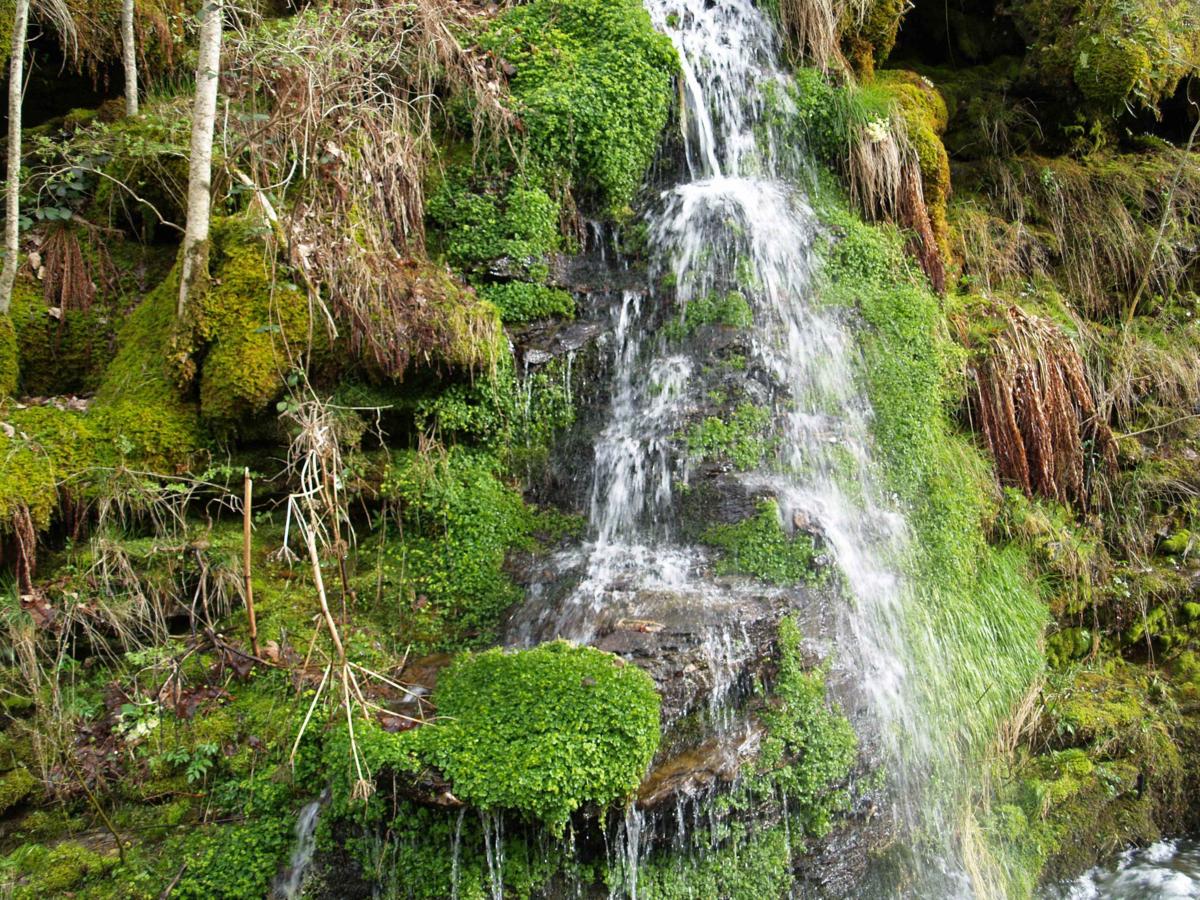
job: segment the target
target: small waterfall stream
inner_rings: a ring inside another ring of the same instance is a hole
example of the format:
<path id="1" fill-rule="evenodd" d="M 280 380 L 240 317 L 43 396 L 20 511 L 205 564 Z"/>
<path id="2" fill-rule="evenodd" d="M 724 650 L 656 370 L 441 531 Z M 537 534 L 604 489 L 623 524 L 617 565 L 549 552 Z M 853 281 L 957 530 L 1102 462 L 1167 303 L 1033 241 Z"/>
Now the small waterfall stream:
<path id="1" fill-rule="evenodd" d="M 927 788 L 935 773 L 951 772 L 956 764 L 950 743 L 935 733 L 934 717 L 922 713 L 916 659 L 939 659 L 936 639 L 913 631 L 910 606 L 917 601 L 901 575 L 910 540 L 904 516 L 882 486 L 872 444 L 872 410 L 866 397 L 852 311 L 821 303 L 815 273 L 820 225 L 807 197 L 809 160 L 772 131 L 767 100 L 787 106 L 789 82 L 772 22 L 749 0 L 644 0 L 656 27 L 671 38 L 680 55 L 685 105 L 682 117 L 685 173 L 663 193 L 648 218 L 652 278 L 644 290 L 626 290 L 611 299 L 609 418 L 596 439 L 588 541 L 558 558 L 559 568 L 577 572 L 578 581 L 567 596 L 525 606 L 510 633 L 510 643 L 527 645 L 557 637 L 593 642 L 600 614 L 653 617 L 664 593 L 699 610 L 725 610 L 739 587 L 713 582 L 710 550 L 688 541 L 681 526 L 680 490 L 692 473 L 679 452 L 679 433 L 704 405 L 697 362 L 656 327 L 672 295 L 681 308 L 736 293 L 751 308 L 749 402 L 770 412 L 770 457 L 753 471 L 735 474 L 749 494 L 774 497 L 785 529 L 801 527 L 818 535 L 841 576 L 842 592 L 828 646 L 834 676 L 854 697 L 890 782 L 898 827 L 925 840 L 912 897 L 970 897 L 974 891 L 956 854 L 953 826 Z M 708 720 L 716 729 L 737 727 L 723 701 L 736 682 L 740 648 L 748 643 L 732 612 L 713 623 L 704 642 L 711 685 Z M 635 896 L 642 819 L 620 825 L 625 895 Z"/>

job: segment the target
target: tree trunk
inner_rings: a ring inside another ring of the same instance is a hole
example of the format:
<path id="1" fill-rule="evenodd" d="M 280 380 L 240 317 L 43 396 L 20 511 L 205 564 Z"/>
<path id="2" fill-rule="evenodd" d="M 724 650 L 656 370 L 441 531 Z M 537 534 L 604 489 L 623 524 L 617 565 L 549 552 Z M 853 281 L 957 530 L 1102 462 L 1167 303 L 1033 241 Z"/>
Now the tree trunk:
<path id="1" fill-rule="evenodd" d="M 122 50 L 125 80 L 126 115 L 135 117 L 138 113 L 138 84 L 134 22 L 135 15 L 134 0 L 122 0 L 121 25 Z"/>
<path id="2" fill-rule="evenodd" d="M 199 13 L 201 19 L 190 151 L 186 226 L 183 241 L 178 314 L 181 318 L 186 312 L 188 301 L 196 282 L 207 277 L 207 256 L 211 203 L 212 150 L 219 79 L 223 15 L 221 0 L 207 0 Z"/>
<path id="3" fill-rule="evenodd" d="M 19 245 L 19 202 L 22 126 L 21 119 L 24 78 L 24 59 L 30 0 L 16 0 L 9 72 L 8 101 L 8 147 L 7 164 L 5 250 L 3 268 L 0 274 L 0 314 L 7 314 L 10 307 L 18 263 Z"/>

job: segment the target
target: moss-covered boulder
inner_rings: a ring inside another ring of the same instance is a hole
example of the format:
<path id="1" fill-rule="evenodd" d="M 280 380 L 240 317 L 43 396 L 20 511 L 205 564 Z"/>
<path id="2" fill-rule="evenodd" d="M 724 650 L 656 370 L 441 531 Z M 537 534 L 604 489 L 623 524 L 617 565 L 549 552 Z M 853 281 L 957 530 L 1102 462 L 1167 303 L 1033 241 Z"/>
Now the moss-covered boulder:
<path id="1" fill-rule="evenodd" d="M 11 395 L 16 391 L 19 378 L 19 362 L 17 337 L 12 320 L 8 314 L 0 315 L 0 399 Z"/>
<path id="2" fill-rule="evenodd" d="M 1049 91 L 1061 90 L 1064 85 L 1072 84 L 1092 110 L 1099 113 L 1115 113 L 1124 105 L 1153 107 L 1173 93 L 1181 79 L 1200 68 L 1200 22 L 1195 4 L 1187 0 L 1023 0 L 1012 5 L 1013 18 L 1030 47 L 1025 63 L 1032 76 Z"/>

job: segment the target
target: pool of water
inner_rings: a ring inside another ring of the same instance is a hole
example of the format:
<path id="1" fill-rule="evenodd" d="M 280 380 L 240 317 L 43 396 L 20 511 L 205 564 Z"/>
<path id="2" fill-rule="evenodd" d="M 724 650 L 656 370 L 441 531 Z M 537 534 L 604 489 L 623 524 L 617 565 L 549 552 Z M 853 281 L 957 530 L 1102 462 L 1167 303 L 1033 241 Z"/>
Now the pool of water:
<path id="1" fill-rule="evenodd" d="M 1145 848 L 1125 851 L 1111 865 L 1094 868 L 1075 881 L 1052 888 L 1046 895 L 1047 900 L 1148 900 L 1152 898 L 1200 898 L 1200 836 L 1161 841 Z"/>

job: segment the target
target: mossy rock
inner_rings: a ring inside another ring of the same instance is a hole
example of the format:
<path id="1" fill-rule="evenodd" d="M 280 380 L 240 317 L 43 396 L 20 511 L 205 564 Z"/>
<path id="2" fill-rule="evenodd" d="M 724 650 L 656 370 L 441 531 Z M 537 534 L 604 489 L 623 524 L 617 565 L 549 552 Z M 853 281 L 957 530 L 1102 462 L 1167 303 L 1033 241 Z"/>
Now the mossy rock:
<path id="1" fill-rule="evenodd" d="M 35 845 L 22 855 L 17 865 L 18 880 L 12 894 L 13 900 L 40 900 L 44 898 L 69 896 L 69 892 L 80 888 L 93 879 L 105 876 L 115 868 L 119 861 L 115 851 L 109 855 L 100 854 L 78 843 L 64 842 L 52 848 Z"/>
<path id="2" fill-rule="evenodd" d="M 942 258 L 948 261 L 951 257 L 947 211 L 951 188 L 949 157 L 941 138 L 948 125 L 949 115 L 946 101 L 931 81 L 914 72 L 901 70 L 888 70 L 877 73 L 876 84 L 884 87 L 896 101 L 910 143 L 917 156 L 920 169 L 925 203 Z"/>
<path id="3" fill-rule="evenodd" d="M 308 300 L 294 284 L 274 280 L 274 262 L 263 239 L 262 228 L 243 218 L 219 219 L 213 226 L 210 259 L 212 282 L 199 299 L 197 333 L 204 346 L 200 374 L 200 408 L 205 419 L 227 425 L 260 415 L 283 391 L 288 373 L 304 365 L 311 321 Z"/>
<path id="4" fill-rule="evenodd" d="M 104 442 L 99 439 L 90 417 L 80 412 L 63 410 L 48 406 L 19 409 L 11 405 L 0 405 L 0 419 L 13 428 L 13 435 L 0 434 L 0 532 L 7 532 L 18 512 L 27 510 L 34 529 L 40 531 L 46 528 L 59 507 L 63 494 L 86 495 L 86 478 L 99 465 L 114 461 Z"/>
<path id="5" fill-rule="evenodd" d="M 1061 91 L 1063 84 L 1073 84 L 1092 113 L 1111 115 L 1125 106 L 1153 108 L 1173 94 L 1182 79 L 1200 68 L 1200 36 L 1194 3 L 1185 0 L 1024 0 L 1012 6 L 1013 19 L 1031 47 L 1026 59 L 1027 70 L 1046 88 Z"/>
<path id="6" fill-rule="evenodd" d="M 910 5 L 902 0 L 873 0 L 862 15 L 856 4 L 848 4 L 842 7 L 842 17 L 839 23 L 843 52 L 860 77 L 869 78 L 878 66 L 885 62 L 895 45 L 901 22 Z"/>
<path id="7" fill-rule="evenodd" d="M 25 767 L 20 766 L 0 775 L 0 816 L 22 802 L 33 793 L 37 785 L 37 781 Z"/>
<path id="8" fill-rule="evenodd" d="M 135 463 L 141 468 L 166 474 L 185 470 L 198 452 L 206 446 L 206 435 L 200 423 L 198 405 L 185 399 L 179 383 L 185 356 L 179 346 L 181 327 L 176 317 L 178 282 L 177 270 L 171 272 L 128 316 L 118 336 L 118 352 L 106 370 L 88 417 L 98 434 L 106 437 L 120 456 Z"/>
<path id="9" fill-rule="evenodd" d="M 20 373 L 17 335 L 11 317 L 7 314 L 2 314 L 0 318 L 0 400 L 14 394 L 17 388 Z"/>

